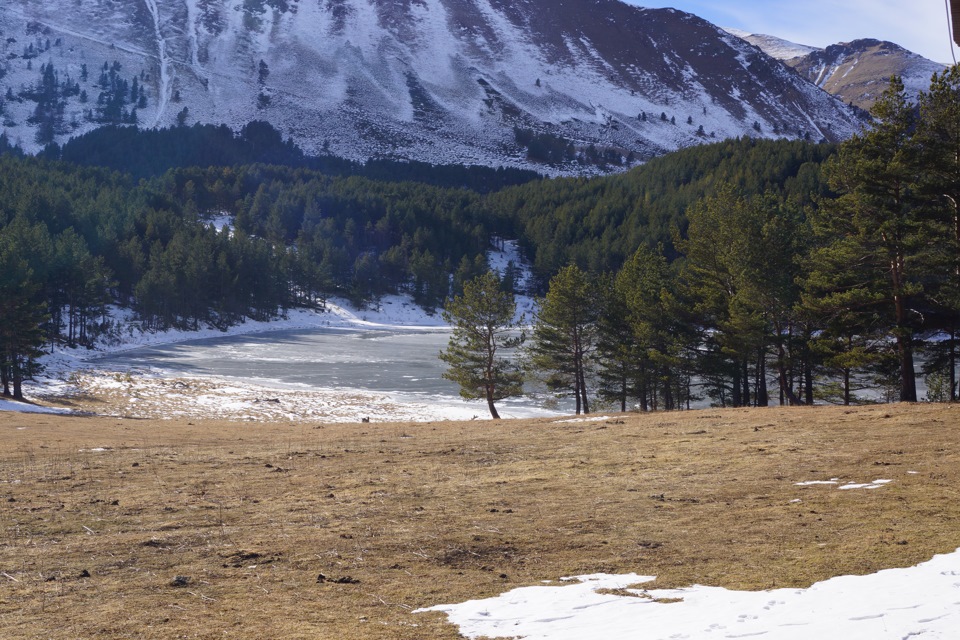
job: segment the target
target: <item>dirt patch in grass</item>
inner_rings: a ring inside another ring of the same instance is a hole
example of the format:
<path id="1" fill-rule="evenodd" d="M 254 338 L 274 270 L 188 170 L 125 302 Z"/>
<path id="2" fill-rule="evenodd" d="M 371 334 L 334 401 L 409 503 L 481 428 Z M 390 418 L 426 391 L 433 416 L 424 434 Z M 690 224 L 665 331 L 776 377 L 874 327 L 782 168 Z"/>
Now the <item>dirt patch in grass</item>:
<path id="1" fill-rule="evenodd" d="M 0 624 L 4 638 L 458 638 L 457 630 L 439 613 L 411 614 L 417 608 L 491 596 L 509 589 L 575 574 L 605 572 L 657 575 L 659 588 L 703 584 L 745 589 L 804 586 L 829 577 L 912 565 L 960 547 L 960 407 L 936 405 L 716 411 L 616 416 L 590 423 L 550 420 L 339 425 L 304 422 L 266 424 L 88 418 L 18 414 L 0 414 Z M 873 489 L 840 487 L 889 480 Z"/>

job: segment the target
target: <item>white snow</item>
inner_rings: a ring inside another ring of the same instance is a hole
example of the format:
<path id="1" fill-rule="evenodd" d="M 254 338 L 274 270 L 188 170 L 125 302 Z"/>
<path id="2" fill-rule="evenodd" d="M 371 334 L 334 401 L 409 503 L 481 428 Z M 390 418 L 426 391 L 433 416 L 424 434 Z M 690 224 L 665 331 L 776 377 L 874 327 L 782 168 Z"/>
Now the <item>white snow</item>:
<path id="1" fill-rule="evenodd" d="M 518 638 L 530 640 L 580 640 L 599 637 L 605 640 L 682 639 L 704 640 L 727 638 L 763 637 L 778 640 L 808 640 L 812 638 L 842 638 L 846 640 L 898 640 L 915 637 L 944 640 L 955 638 L 960 627 L 960 549 L 911 568 L 884 570 L 868 576 L 839 576 L 799 590 L 790 588 L 751 592 L 736 591 L 699 585 L 681 589 L 651 590 L 630 586 L 652 581 L 653 577 L 634 574 L 615 576 L 600 574 L 576 577 L 577 583 L 566 586 L 538 586 L 516 589 L 493 598 L 420 609 L 416 613 L 435 611 L 446 613 L 450 622 L 459 626 L 460 633 L 467 638 Z M 630 596 L 597 591 L 611 589 L 626 589 Z"/>
<path id="2" fill-rule="evenodd" d="M 162 25 L 160 13 L 156 0 L 144 0 L 153 22 L 156 41 L 160 83 L 159 90 L 159 103 L 153 124 L 154 128 L 158 125 L 169 101 L 171 93 L 171 83 L 170 60 L 167 54 L 166 41 L 162 33 Z"/>
<path id="3" fill-rule="evenodd" d="M 810 46 L 796 43 L 780 38 L 764 34 L 756 34 L 738 29 L 724 27 L 724 30 L 758 47 L 768 55 L 780 60 L 786 60 L 807 55 L 820 49 Z"/>
<path id="4" fill-rule="evenodd" d="M 841 490 L 862 489 L 875 489 L 880 488 L 894 481 L 890 479 L 876 479 L 871 482 L 865 483 L 861 483 L 849 482 L 836 488 Z M 800 487 L 823 485 L 839 485 L 839 478 L 833 478 L 829 480 L 817 480 L 798 482 L 793 484 Z"/>
<path id="5" fill-rule="evenodd" d="M 20 402 L 12 400 L 0 399 L 0 411 L 13 411 L 25 413 L 68 413 L 68 411 L 61 409 L 30 404 L 31 403 Z"/>
<path id="6" fill-rule="evenodd" d="M 849 483 L 839 487 L 840 490 L 861 489 L 877 489 L 893 481 L 889 479 L 878 479 L 868 483 Z"/>

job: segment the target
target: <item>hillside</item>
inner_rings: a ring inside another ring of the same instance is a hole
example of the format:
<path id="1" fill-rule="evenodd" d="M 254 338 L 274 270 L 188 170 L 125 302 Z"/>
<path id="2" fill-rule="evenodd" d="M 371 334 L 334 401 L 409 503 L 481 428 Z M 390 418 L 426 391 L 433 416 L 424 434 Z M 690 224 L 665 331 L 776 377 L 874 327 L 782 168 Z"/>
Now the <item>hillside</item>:
<path id="1" fill-rule="evenodd" d="M 746 135 L 839 141 L 860 128 L 855 112 L 748 44 L 696 16 L 676 11 L 641 9 L 612 0 L 569 0 L 389 2 L 385 0 L 249 0 L 235 6 L 225 0 L 169 0 L 97 2 L 3 0 L 0 15 L 0 91 L 4 92 L 3 125 L 12 141 L 31 151 L 106 124 L 139 124 L 146 127 L 201 123 L 224 124 L 237 131 L 252 120 L 266 120 L 312 155 L 328 153 L 352 160 L 396 158 L 439 164 L 533 167 L 558 175 L 606 171 L 704 141 Z"/>
<path id="2" fill-rule="evenodd" d="M 944 70 L 944 65 L 931 61 L 890 42 L 871 39 L 861 39 L 828 47 L 799 58 L 788 61 L 799 73 L 825 90 L 846 102 L 866 110 L 870 109 L 877 98 L 888 85 L 889 78 L 893 75 L 901 76 L 908 94 L 914 96 L 929 89 L 931 76 Z"/>
<path id="3" fill-rule="evenodd" d="M 960 506 L 952 494 L 960 479 L 960 434 L 953 405 L 900 405 L 878 407 L 726 410 L 644 415 L 622 414 L 591 421 L 553 420 L 346 425 L 79 418 L 13 414 L 4 417 L 0 472 L 5 537 L 0 547 L 4 586 L 0 609 L 7 640 L 66 636 L 110 639 L 254 637 L 372 639 L 457 639 L 459 630 L 438 613 L 412 613 L 413 609 L 497 595 L 515 587 L 600 571 L 656 576 L 659 589 L 700 584 L 740 589 L 801 588 L 830 577 L 911 566 L 957 548 Z M 834 479 L 839 483 L 891 480 L 880 488 L 840 490 L 831 484 L 796 484 Z M 840 601 L 812 615 L 843 615 L 851 603 Z"/>
<path id="4" fill-rule="evenodd" d="M 741 30 L 729 29 L 731 33 L 754 45 L 772 57 L 783 61 L 807 79 L 844 102 L 869 112 L 879 94 L 888 86 L 890 77 L 896 75 L 902 78 L 908 94 L 915 98 L 922 91 L 928 90 L 932 74 L 944 71 L 945 65 L 934 62 L 891 42 L 872 39 L 862 39 L 832 45 L 823 49 L 795 43 L 765 34 L 752 34 Z"/>

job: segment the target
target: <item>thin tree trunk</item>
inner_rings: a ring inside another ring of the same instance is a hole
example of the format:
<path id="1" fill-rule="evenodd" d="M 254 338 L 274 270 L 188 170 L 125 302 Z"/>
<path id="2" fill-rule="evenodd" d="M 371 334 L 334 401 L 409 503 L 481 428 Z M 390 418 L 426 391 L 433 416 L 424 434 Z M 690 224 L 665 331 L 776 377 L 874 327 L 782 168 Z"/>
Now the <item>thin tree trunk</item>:
<path id="1" fill-rule="evenodd" d="M 493 395 L 493 387 L 488 385 L 486 388 L 486 392 L 488 408 L 494 420 L 499 420 L 500 416 L 495 407 Z"/>
<path id="2" fill-rule="evenodd" d="M 765 348 L 761 348 L 758 356 L 756 383 L 757 406 L 761 407 L 765 407 L 769 405 L 769 398 L 766 379 L 766 367 Z"/>
<path id="3" fill-rule="evenodd" d="M 743 384 L 743 390 L 742 394 L 743 402 L 743 406 L 749 407 L 751 403 L 751 396 L 749 374 L 749 365 L 748 358 L 744 356 L 742 363 L 742 375 L 741 379 Z"/>
<path id="4" fill-rule="evenodd" d="M 957 402 L 957 385 L 956 376 L 957 354 L 956 350 L 957 332 L 956 327 L 951 328 L 950 340 L 949 365 L 950 402 Z"/>
<path id="5" fill-rule="evenodd" d="M 585 373 L 581 357 L 578 367 L 578 382 L 579 390 L 582 398 L 583 414 L 589 414 L 589 406 L 585 380 Z"/>
<path id="6" fill-rule="evenodd" d="M 843 404 L 848 407 L 851 403 L 851 383 L 850 368 L 843 368 Z"/>
<path id="7" fill-rule="evenodd" d="M 735 407 L 743 406 L 742 397 L 742 389 L 740 377 L 740 371 L 739 362 L 734 369 L 732 389 L 732 405 Z"/>

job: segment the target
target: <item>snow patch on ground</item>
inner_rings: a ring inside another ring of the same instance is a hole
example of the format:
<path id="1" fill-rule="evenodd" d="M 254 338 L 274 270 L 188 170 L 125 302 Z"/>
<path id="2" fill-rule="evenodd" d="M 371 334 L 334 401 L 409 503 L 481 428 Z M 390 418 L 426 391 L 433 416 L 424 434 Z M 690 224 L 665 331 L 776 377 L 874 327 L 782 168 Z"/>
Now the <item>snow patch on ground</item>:
<path id="1" fill-rule="evenodd" d="M 885 570 L 868 576 L 842 576 L 814 584 L 810 588 L 743 592 L 699 585 L 681 589 L 653 590 L 631 587 L 655 579 L 635 574 L 616 576 L 600 574 L 577 577 L 578 583 L 567 586 L 538 586 L 516 589 L 496 597 L 416 610 L 444 612 L 465 638 L 521 638 L 531 640 L 581 640 L 585 638 L 603 638 L 607 640 L 634 640 L 638 638 L 738 638 L 758 636 L 786 640 L 808 640 L 812 638 L 847 638 L 851 640 L 898 640 L 909 637 L 954 638 L 960 625 L 960 549 L 911 568 Z M 629 595 L 611 594 L 610 590 L 625 589 Z"/>
<path id="2" fill-rule="evenodd" d="M 864 489 L 875 489 L 880 488 L 894 481 L 890 479 L 877 479 L 871 482 L 861 483 L 849 482 L 837 487 L 839 490 Z M 840 484 L 839 478 L 833 478 L 829 480 L 816 480 L 793 483 L 797 486 L 804 487 L 822 485 L 831 485 L 835 486 Z"/>
<path id="3" fill-rule="evenodd" d="M 25 413 L 47 413 L 56 414 L 69 413 L 69 410 L 36 405 L 28 403 L 10 400 L 0 399 L 0 411 L 13 411 Z"/>

